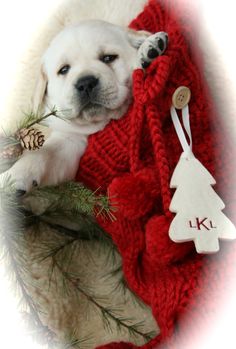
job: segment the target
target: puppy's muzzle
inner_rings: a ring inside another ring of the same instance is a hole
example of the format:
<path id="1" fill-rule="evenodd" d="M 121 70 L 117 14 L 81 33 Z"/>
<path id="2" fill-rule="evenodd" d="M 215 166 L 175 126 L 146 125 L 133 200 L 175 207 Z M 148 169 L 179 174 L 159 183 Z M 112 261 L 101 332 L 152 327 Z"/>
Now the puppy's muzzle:
<path id="1" fill-rule="evenodd" d="M 92 75 L 90 75 L 82 78 L 81 78 L 76 82 L 75 87 L 78 93 L 80 100 L 84 103 L 91 101 L 95 96 L 97 92 L 99 83 L 99 79 Z"/>

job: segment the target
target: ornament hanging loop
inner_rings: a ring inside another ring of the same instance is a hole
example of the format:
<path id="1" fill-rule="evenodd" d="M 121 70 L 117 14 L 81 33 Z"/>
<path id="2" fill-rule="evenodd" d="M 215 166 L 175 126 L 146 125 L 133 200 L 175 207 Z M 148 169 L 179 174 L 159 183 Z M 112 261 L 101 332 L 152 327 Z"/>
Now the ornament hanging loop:
<path id="1" fill-rule="evenodd" d="M 179 117 L 176 110 L 174 106 L 171 107 L 171 116 L 177 135 L 182 146 L 184 152 L 187 156 L 192 153 L 192 136 L 190 123 L 189 108 L 188 104 L 181 110 L 182 114 L 182 120 L 184 128 L 183 130 L 183 128 L 179 119 Z M 189 139 L 189 143 L 188 141 L 185 134 L 184 129 L 185 130 L 187 134 Z"/>

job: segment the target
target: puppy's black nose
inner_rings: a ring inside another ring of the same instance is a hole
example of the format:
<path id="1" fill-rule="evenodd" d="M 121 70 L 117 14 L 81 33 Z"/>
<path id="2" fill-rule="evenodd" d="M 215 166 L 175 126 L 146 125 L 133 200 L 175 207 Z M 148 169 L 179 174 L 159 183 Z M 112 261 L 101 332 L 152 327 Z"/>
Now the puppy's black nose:
<path id="1" fill-rule="evenodd" d="M 98 85 L 99 81 L 96 77 L 91 75 L 92 76 L 86 76 L 82 78 L 81 78 L 76 82 L 75 87 L 79 93 L 81 95 L 88 94 L 92 92 L 95 88 Z"/>

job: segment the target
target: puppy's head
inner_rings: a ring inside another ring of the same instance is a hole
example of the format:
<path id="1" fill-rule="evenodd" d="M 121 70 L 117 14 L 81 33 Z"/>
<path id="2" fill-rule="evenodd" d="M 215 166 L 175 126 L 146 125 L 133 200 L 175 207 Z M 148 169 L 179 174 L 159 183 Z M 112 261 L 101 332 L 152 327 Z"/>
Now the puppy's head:
<path id="1" fill-rule="evenodd" d="M 55 107 L 68 118 L 75 119 L 79 123 L 94 123 L 105 120 L 116 119 L 122 116 L 127 109 L 132 97 L 132 72 L 135 67 L 137 58 L 137 50 L 142 43 L 150 34 L 143 31 L 137 32 L 119 27 L 103 21 L 92 20 L 82 22 L 76 26 L 67 28 L 57 35 L 50 45 L 43 57 L 40 77 L 37 86 L 33 105 L 37 108 L 42 103 L 49 108 Z"/>

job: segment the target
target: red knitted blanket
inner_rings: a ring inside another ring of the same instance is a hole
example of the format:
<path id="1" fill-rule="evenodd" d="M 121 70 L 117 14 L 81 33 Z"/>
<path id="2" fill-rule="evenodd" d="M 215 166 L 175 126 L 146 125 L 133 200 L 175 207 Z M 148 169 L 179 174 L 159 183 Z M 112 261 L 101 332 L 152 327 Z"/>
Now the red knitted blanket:
<path id="1" fill-rule="evenodd" d="M 99 220 L 100 224 L 112 237 L 123 259 L 123 270 L 128 284 L 137 295 L 152 308 L 153 314 L 160 328 L 160 335 L 145 345 L 145 349 L 162 346 L 180 348 L 190 335 L 193 340 L 199 333 L 199 327 L 185 328 L 186 318 L 189 314 L 196 324 L 199 317 L 206 327 L 213 318 L 209 315 L 218 308 L 219 298 L 224 292 L 223 285 L 232 281 L 230 265 L 235 265 L 234 243 L 221 243 L 221 252 L 214 256 L 197 255 L 193 243 L 176 244 L 170 241 L 168 234 L 169 226 L 173 216 L 168 210 L 172 194 L 169 188 L 170 179 L 182 151 L 171 120 L 170 113 L 171 99 L 174 92 L 179 86 L 186 86 L 190 88 L 192 95 L 190 106 L 191 124 L 194 142 L 193 153 L 215 177 L 219 184 L 217 190 L 229 207 L 234 208 L 230 192 L 233 184 L 230 178 L 230 170 L 233 166 L 232 154 L 226 154 L 223 149 L 230 149 L 229 138 L 221 125 L 202 75 L 202 69 L 197 48 L 194 42 L 194 32 L 190 25 L 191 21 L 191 12 L 182 6 L 173 8 L 174 1 L 161 1 L 151 0 L 142 13 L 129 25 L 135 29 L 143 29 L 151 32 L 166 31 L 169 36 L 168 48 L 164 55 L 157 58 L 145 72 L 138 68 L 133 74 L 133 90 L 134 100 L 128 112 L 119 120 L 112 121 L 104 130 L 90 137 L 86 152 L 81 160 L 77 179 L 92 189 L 100 188 L 114 198 L 118 207 L 115 222 Z M 110 348 L 135 348 L 135 345 L 128 343 L 117 343 L 104 346 Z M 228 209 L 227 215 L 232 215 Z"/>

